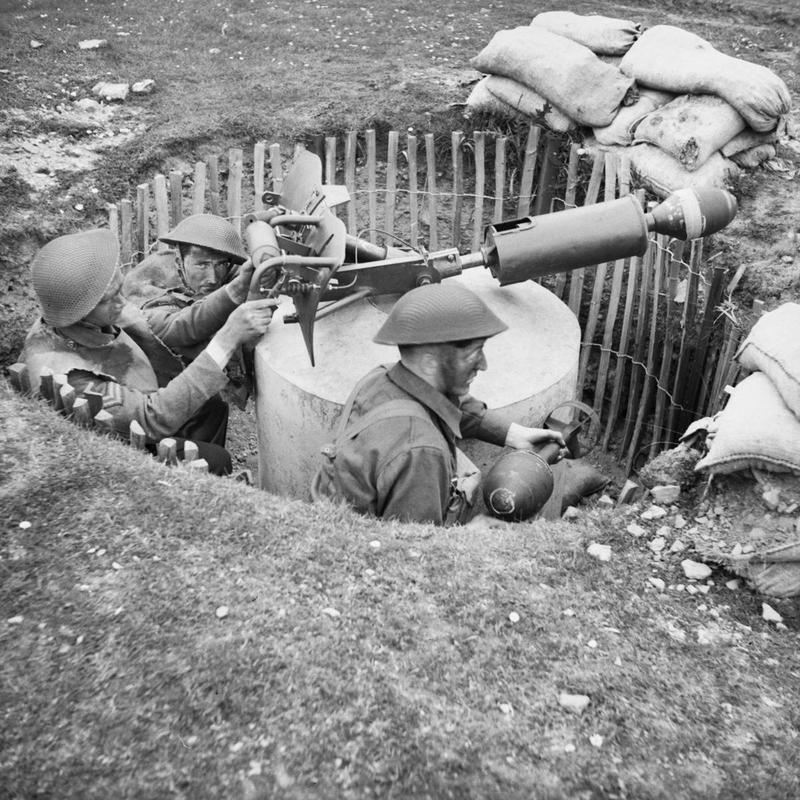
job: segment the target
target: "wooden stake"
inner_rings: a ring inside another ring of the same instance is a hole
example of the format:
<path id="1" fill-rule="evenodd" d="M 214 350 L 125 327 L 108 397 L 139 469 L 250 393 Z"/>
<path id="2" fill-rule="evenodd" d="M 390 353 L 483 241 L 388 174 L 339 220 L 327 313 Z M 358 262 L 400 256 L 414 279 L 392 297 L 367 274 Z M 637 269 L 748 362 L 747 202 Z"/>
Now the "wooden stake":
<path id="1" fill-rule="evenodd" d="M 630 354 L 630 334 L 636 297 L 635 293 L 641 260 L 639 256 L 634 256 L 629 259 L 626 295 L 619 346 L 619 352 L 617 356 L 613 388 L 602 445 L 604 452 L 608 449 L 618 416 L 626 371 L 628 366 L 627 362 Z M 644 204 L 644 190 L 640 189 L 635 192 L 640 205 Z"/>
<path id="2" fill-rule="evenodd" d="M 272 143 L 269 148 L 271 180 L 271 189 L 273 193 L 280 194 L 282 190 L 283 178 L 283 171 L 280 145 L 277 143 Z"/>
<path id="3" fill-rule="evenodd" d="M 140 263 L 138 262 L 149 253 L 149 241 L 150 237 L 149 230 L 149 185 L 145 183 L 137 186 L 137 211 L 136 250 L 134 254 L 134 263 Z"/>
<path id="4" fill-rule="evenodd" d="M 144 449 L 146 442 L 146 434 L 140 423 L 136 420 L 131 420 L 129 427 L 129 439 L 130 445 L 136 449 Z"/>
<path id="5" fill-rule="evenodd" d="M 347 205 L 347 232 L 353 235 L 358 235 L 358 228 L 356 208 L 356 168 L 357 146 L 357 131 L 349 131 L 345 143 L 345 184 L 347 188 L 351 199 Z"/>
<path id="6" fill-rule="evenodd" d="M 376 147 L 376 134 L 374 129 L 370 129 L 365 132 L 367 149 L 367 171 L 368 193 L 368 213 L 369 225 L 368 238 L 370 242 L 376 243 L 377 239 L 377 193 L 376 170 L 376 160 L 377 156 Z"/>
<path id="7" fill-rule="evenodd" d="M 419 222 L 418 217 L 419 213 L 418 202 L 418 173 L 417 150 L 417 137 L 410 133 L 407 138 L 408 178 L 410 226 L 409 230 L 410 242 L 413 248 L 418 248 L 419 244 Z"/>
<path id="8" fill-rule="evenodd" d="M 108 218 L 108 224 L 109 228 L 116 238 L 118 242 L 120 242 L 119 221 L 118 206 L 114 203 L 108 203 L 106 207 Z"/>
<path id="9" fill-rule="evenodd" d="M 711 416 L 720 410 L 721 398 L 724 388 L 731 381 L 728 377 L 734 355 L 739 344 L 740 332 L 732 322 L 725 318 L 725 329 L 724 342 L 720 350 L 717 366 L 705 411 L 706 415 Z"/>
<path id="10" fill-rule="evenodd" d="M 564 201 L 564 208 L 569 209 L 575 207 L 577 190 L 577 180 L 579 160 L 579 146 L 574 142 L 570 147 L 569 157 L 567 171 L 567 178 Z M 562 299 L 564 294 L 568 273 L 566 272 L 560 272 L 556 277 L 553 291 L 556 296 Z"/>
<path id="11" fill-rule="evenodd" d="M 229 150 L 228 165 L 227 208 L 228 219 L 237 231 L 241 234 L 242 212 L 242 205 L 243 151 L 239 148 L 233 148 Z"/>
<path id="12" fill-rule="evenodd" d="M 558 136 L 552 132 L 548 131 L 545 136 L 544 151 L 542 157 L 533 211 L 533 215 L 538 215 L 550 213 L 554 194 L 554 190 L 559 166 L 558 160 L 559 140 Z"/>
<path id="13" fill-rule="evenodd" d="M 156 215 L 156 236 L 160 237 L 167 234 L 170 229 L 169 209 L 166 180 L 164 174 L 157 174 L 153 180 L 153 192 Z"/>
<path id="14" fill-rule="evenodd" d="M 325 138 L 325 183 L 329 185 L 334 185 L 338 182 L 336 180 L 337 158 L 337 138 L 334 136 L 329 136 Z"/>
<path id="15" fill-rule="evenodd" d="M 436 167 L 434 143 L 434 137 L 432 133 L 425 134 L 428 202 L 429 208 L 429 237 L 428 250 L 438 250 L 438 216 L 437 199 L 436 176 Z"/>
<path id="16" fill-rule="evenodd" d="M 121 227 L 120 238 L 120 256 L 123 273 L 128 271 L 133 265 L 133 212 L 131 200 L 125 199 L 120 202 L 120 223 Z"/>
<path id="17" fill-rule="evenodd" d="M 475 177 L 475 200 L 473 224 L 472 251 L 477 252 L 483 242 L 483 213 L 485 194 L 485 133 L 481 131 L 474 131 L 473 135 L 474 145 Z"/>
<path id="18" fill-rule="evenodd" d="M 650 319 L 650 334 L 648 344 L 647 367 L 643 383 L 643 391 L 641 400 L 638 405 L 635 425 L 626 461 L 626 474 L 630 474 L 638 451 L 638 445 L 654 382 L 656 354 L 658 311 L 667 242 L 667 237 L 663 235 L 657 235 L 657 249 L 654 268 L 652 298 L 652 313 Z"/>
<path id="19" fill-rule="evenodd" d="M 188 469 L 194 472 L 208 472 L 208 464 L 206 460 L 201 458 L 191 460 L 187 465 Z"/>
<path id="20" fill-rule="evenodd" d="M 75 397 L 72 409 L 72 418 L 75 423 L 83 427 L 90 427 L 93 421 L 88 402 L 84 397 Z"/>
<path id="21" fill-rule="evenodd" d="M 59 389 L 60 400 L 59 403 L 64 414 L 68 415 L 72 413 L 75 400 L 76 400 L 76 393 L 74 388 L 69 383 L 65 382 Z"/>
<path id="22" fill-rule="evenodd" d="M 207 176 L 207 167 L 205 162 L 196 162 L 194 170 L 192 201 L 192 214 L 199 214 L 204 213 L 205 209 L 206 180 Z"/>
<path id="23" fill-rule="evenodd" d="M 691 246 L 685 296 L 683 308 L 680 344 L 672 391 L 672 402 L 670 406 L 668 420 L 668 429 L 679 433 L 685 429 L 688 424 L 687 414 L 684 410 L 686 380 L 691 356 L 689 352 L 692 348 L 690 336 L 695 332 L 698 286 L 703 247 L 703 239 L 692 240 Z"/>
<path id="24" fill-rule="evenodd" d="M 170 219 L 173 226 L 177 225 L 183 218 L 183 173 L 178 170 L 171 170 L 169 174 L 170 204 Z"/>
<path id="25" fill-rule="evenodd" d="M 585 382 L 589 359 L 591 355 L 597 323 L 602 304 L 602 297 L 605 287 L 605 280 L 608 264 L 603 263 L 596 266 L 595 271 L 593 289 L 588 319 L 585 327 L 579 366 L 578 385 L 578 398 L 581 398 Z M 616 188 L 616 164 L 612 153 L 606 153 L 604 162 L 605 172 L 605 189 L 604 200 L 607 202 L 614 199 Z M 605 384 L 605 375 L 602 379 L 603 389 Z"/>
<path id="26" fill-rule="evenodd" d="M 8 366 L 9 380 L 13 388 L 20 393 L 28 393 L 30 390 L 30 385 L 28 369 L 25 363 L 19 362 Z"/>
<path id="27" fill-rule="evenodd" d="M 189 441 L 185 441 L 184 446 L 183 460 L 186 462 L 191 462 L 199 457 L 199 449 L 196 443 Z"/>
<path id="28" fill-rule="evenodd" d="M 674 348 L 673 324 L 674 308 L 674 298 L 677 291 L 680 267 L 685 243 L 677 239 L 669 243 L 667 256 L 668 268 L 668 277 L 664 307 L 664 334 L 660 373 L 656 390 L 656 399 L 650 453 L 651 459 L 663 448 L 663 443 L 671 443 L 675 438 L 672 431 L 664 430 L 663 426 L 665 409 L 668 399 L 667 395 Z"/>
<path id="29" fill-rule="evenodd" d="M 102 408 L 93 418 L 93 422 L 96 430 L 102 433 L 112 433 L 114 430 L 114 422 L 113 417 L 109 412 Z"/>
<path id="30" fill-rule="evenodd" d="M 504 217 L 504 204 L 507 137 L 500 136 L 495 139 L 495 197 L 492 221 L 495 223 L 502 221 Z"/>
<path id="31" fill-rule="evenodd" d="M 53 406 L 55 402 L 54 373 L 52 369 L 45 367 L 40 370 L 39 377 L 39 396 Z"/>
<path id="32" fill-rule="evenodd" d="M 168 437 L 161 440 L 157 446 L 157 455 L 158 461 L 169 465 L 177 464 L 177 455 L 176 453 L 177 445 L 176 439 Z"/>
<path id="33" fill-rule="evenodd" d="M 254 192 L 253 201 L 253 208 L 255 212 L 263 211 L 264 206 L 263 201 L 265 170 L 265 165 L 266 143 L 263 141 L 255 142 L 253 154 L 253 188 Z"/>
<path id="34" fill-rule="evenodd" d="M 595 389 L 594 406 L 595 413 L 602 419 L 602 409 L 610 364 L 614 330 L 617 319 L 623 279 L 625 271 L 625 259 L 617 259 L 614 263 L 609 301 L 606 311 L 605 327 Z M 612 419 L 606 419 L 606 431 L 608 432 L 613 424 Z M 620 366 L 620 358 L 617 354 L 616 367 L 617 374 Z M 629 178 L 626 185 L 625 194 L 629 193 Z M 609 193 L 613 195 L 614 185 Z M 621 186 L 620 197 L 623 191 Z"/>
<path id="35" fill-rule="evenodd" d="M 452 247 L 460 248 L 464 192 L 463 152 L 462 148 L 464 136 L 462 131 L 458 130 L 451 133 L 451 151 L 453 174 L 453 195 L 452 232 L 451 236 Z"/>
<path id="36" fill-rule="evenodd" d="M 645 334 L 649 317 L 648 308 L 648 301 L 655 263 L 657 248 L 652 240 L 642 259 L 641 280 L 639 291 L 638 308 L 634 341 L 634 350 L 633 361 L 631 365 L 631 377 L 628 391 L 626 416 L 622 440 L 620 444 L 619 453 L 624 452 L 627 448 L 633 433 L 641 388 L 646 374 L 645 358 L 647 339 Z M 654 207 L 656 203 L 651 203 L 647 209 Z"/>
<path id="37" fill-rule="evenodd" d="M 396 194 L 397 178 L 397 165 L 398 145 L 399 135 L 397 131 L 390 131 L 388 134 L 387 151 L 387 168 L 384 222 L 384 227 L 387 233 L 394 234 Z"/>
<path id="38" fill-rule="evenodd" d="M 580 310 L 584 283 L 585 267 L 571 271 L 569 298 L 568 306 L 576 317 L 580 317 Z M 583 205 L 587 206 L 595 203 L 597 199 L 604 172 L 604 160 L 598 157 L 594 159 L 592 170 Z"/>
<path id="39" fill-rule="evenodd" d="M 541 128 L 537 125 L 531 125 L 528 130 L 527 141 L 524 154 L 523 167 L 516 213 L 518 218 L 530 215 L 530 208 L 533 195 L 533 183 L 538 151 Z"/>
<path id="40" fill-rule="evenodd" d="M 207 159 L 207 166 L 209 186 L 209 194 L 210 212 L 219 216 L 221 207 L 220 196 L 220 186 L 219 161 L 217 155 L 210 155 Z"/>
<path id="41" fill-rule="evenodd" d="M 54 409 L 58 411 L 63 411 L 64 409 L 63 400 L 61 392 L 62 388 L 68 384 L 67 378 L 66 374 L 60 373 L 53 375 L 53 401 Z"/>

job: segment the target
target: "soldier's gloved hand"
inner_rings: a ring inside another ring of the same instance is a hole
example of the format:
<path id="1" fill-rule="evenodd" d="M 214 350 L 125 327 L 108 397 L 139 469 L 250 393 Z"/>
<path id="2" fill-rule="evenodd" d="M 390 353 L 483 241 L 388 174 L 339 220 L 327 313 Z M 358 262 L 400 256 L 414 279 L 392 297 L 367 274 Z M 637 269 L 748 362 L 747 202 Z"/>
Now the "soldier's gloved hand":
<path id="1" fill-rule="evenodd" d="M 244 263 L 239 266 L 238 274 L 230 283 L 226 284 L 226 289 L 232 301 L 238 305 L 242 304 L 247 298 L 251 281 L 255 270 L 253 262 L 248 258 Z"/>
<path id="2" fill-rule="evenodd" d="M 232 353 L 239 345 L 252 343 L 258 340 L 265 332 L 270 323 L 277 301 L 273 299 L 265 299 L 245 302 L 232 312 L 225 323 L 211 340 Z"/>
<path id="3" fill-rule="evenodd" d="M 561 447 L 566 447 L 566 443 L 561 433 L 550 429 L 525 427 L 515 423 L 511 423 L 505 441 L 506 446 L 522 450 L 531 450 L 535 446 L 555 442 Z"/>

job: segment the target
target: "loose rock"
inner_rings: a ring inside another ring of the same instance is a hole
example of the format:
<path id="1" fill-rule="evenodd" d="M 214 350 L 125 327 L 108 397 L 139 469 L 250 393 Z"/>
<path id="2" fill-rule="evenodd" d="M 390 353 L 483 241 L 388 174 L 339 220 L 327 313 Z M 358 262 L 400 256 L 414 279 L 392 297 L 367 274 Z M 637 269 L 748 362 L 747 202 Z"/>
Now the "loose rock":
<path id="1" fill-rule="evenodd" d="M 680 487 L 675 484 L 670 485 L 657 485 L 650 489 L 651 496 L 654 502 L 663 505 L 669 505 L 676 502 L 680 496 Z"/>
<path id="2" fill-rule="evenodd" d="M 155 81 L 152 79 L 146 79 L 135 83 L 131 87 L 131 92 L 134 94 L 143 95 L 152 93 L 155 87 Z"/>
<path id="3" fill-rule="evenodd" d="M 778 623 L 782 623 L 783 619 L 780 613 L 776 611 L 773 607 L 766 603 L 762 603 L 762 617 L 765 621 Z"/>
<path id="4" fill-rule="evenodd" d="M 108 46 L 108 41 L 105 39 L 90 39 L 78 42 L 80 50 L 87 50 L 104 48 Z"/>
<path id="5" fill-rule="evenodd" d="M 698 580 L 702 580 L 709 577 L 712 573 L 712 569 L 707 565 L 703 563 L 694 561 L 690 559 L 686 559 L 681 562 L 682 568 L 686 577 L 690 579 Z"/>
<path id="6" fill-rule="evenodd" d="M 217 618 L 222 619 L 226 618 L 229 614 L 229 608 L 223 605 L 218 607 L 215 612 Z"/>
<path id="7" fill-rule="evenodd" d="M 92 88 L 92 93 L 97 96 L 107 100 L 117 100 L 122 101 L 126 100 L 130 89 L 129 83 L 113 83 L 101 81 Z"/>
<path id="8" fill-rule="evenodd" d="M 605 562 L 610 561 L 611 555 L 611 547 L 607 545 L 603 545 L 595 542 L 592 542 L 587 548 L 587 553 L 598 560 Z"/>
<path id="9" fill-rule="evenodd" d="M 579 714 L 583 712 L 590 702 L 590 698 L 586 695 L 565 693 L 561 692 L 558 697 L 558 701 L 561 706 L 571 712 Z"/>
<path id="10" fill-rule="evenodd" d="M 626 504 L 632 502 L 641 489 L 638 483 L 630 479 L 626 481 L 619 494 L 617 502 L 619 504 Z"/>
<path id="11" fill-rule="evenodd" d="M 655 520 L 663 518 L 667 515 L 667 511 L 663 507 L 656 505 L 651 505 L 641 513 L 641 518 L 645 520 Z"/>
<path id="12" fill-rule="evenodd" d="M 647 529 L 641 526 L 636 523 L 631 523 L 626 528 L 627 532 L 634 536 L 638 538 L 643 536 L 648 533 Z"/>
<path id="13" fill-rule="evenodd" d="M 666 544 L 666 540 L 662 536 L 658 536 L 649 542 L 649 548 L 655 553 L 660 553 L 664 548 Z"/>
<path id="14" fill-rule="evenodd" d="M 666 587 L 665 583 L 662 579 L 655 577 L 648 577 L 648 582 L 656 589 L 660 592 L 664 592 Z"/>

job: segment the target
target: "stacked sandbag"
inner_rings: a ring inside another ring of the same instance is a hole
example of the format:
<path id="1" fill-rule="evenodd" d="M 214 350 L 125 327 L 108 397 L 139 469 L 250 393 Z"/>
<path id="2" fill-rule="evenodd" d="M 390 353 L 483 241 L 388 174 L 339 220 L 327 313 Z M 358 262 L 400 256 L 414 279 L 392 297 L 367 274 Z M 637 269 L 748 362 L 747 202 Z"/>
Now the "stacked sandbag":
<path id="1" fill-rule="evenodd" d="M 736 165 L 751 168 L 774 156 L 777 132 L 791 106 L 790 94 L 784 82 L 768 68 L 723 54 L 702 38 L 677 27 L 661 25 L 646 30 L 619 63 L 621 71 L 634 78 L 639 86 L 677 94 L 674 99 L 642 118 L 633 131 L 632 143 L 648 143 L 660 148 L 675 161 L 675 172 L 699 170 L 712 157 L 732 158 Z"/>
<path id="2" fill-rule="evenodd" d="M 571 123 L 593 129 L 591 146 L 625 147 L 634 171 L 643 184 L 662 197 L 679 188 L 706 186 L 733 189 L 742 168 L 753 168 L 776 155 L 776 144 L 790 108 L 790 95 L 784 82 L 768 68 L 723 54 L 699 36 L 674 26 L 660 25 L 643 31 L 638 23 L 596 15 L 581 16 L 567 10 L 539 13 L 527 27 L 499 31 L 471 63 L 486 76 L 477 84 L 466 104 L 470 110 L 524 117 L 558 132 L 568 130 Z"/>
<path id="3" fill-rule="evenodd" d="M 523 109 L 532 104 L 534 110 L 544 104 L 578 124 L 586 126 L 604 126 L 610 124 L 621 106 L 636 100 L 633 79 L 627 77 L 615 66 L 604 61 L 586 45 L 536 24 L 497 32 L 479 54 L 471 60 L 473 67 L 488 76 L 506 78 L 504 82 L 487 82 L 482 89 L 486 89 L 496 98 L 507 105 L 512 112 L 527 114 Z M 468 107 L 479 110 L 475 105 L 468 100 Z"/>
<path id="4" fill-rule="evenodd" d="M 786 303 L 758 319 L 734 357 L 750 374 L 734 388 L 725 409 L 715 417 L 716 432 L 709 442 L 708 452 L 694 469 L 712 474 L 734 472 L 753 468 L 777 472 L 790 472 L 800 475 L 800 304 Z"/>

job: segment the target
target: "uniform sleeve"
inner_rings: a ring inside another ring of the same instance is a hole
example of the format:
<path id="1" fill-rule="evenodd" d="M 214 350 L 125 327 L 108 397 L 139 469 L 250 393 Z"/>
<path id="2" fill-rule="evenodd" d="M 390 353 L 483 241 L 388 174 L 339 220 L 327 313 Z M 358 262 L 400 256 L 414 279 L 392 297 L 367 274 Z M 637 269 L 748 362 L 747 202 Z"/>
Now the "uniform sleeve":
<path id="1" fill-rule="evenodd" d="M 103 395 L 103 408 L 112 415 L 114 429 L 123 436 L 128 436 L 130 421 L 135 420 L 141 425 L 148 437 L 156 441 L 173 434 L 185 424 L 209 398 L 216 394 L 226 385 L 227 379 L 224 372 L 205 350 L 183 371 L 162 388 L 152 392 L 146 393 L 85 370 L 72 370 L 68 375 L 68 381 L 78 394 L 88 390 L 95 391 Z"/>
<path id="2" fill-rule="evenodd" d="M 487 409 L 486 404 L 467 394 L 461 399 L 460 408 L 462 415 L 460 428 L 462 439 L 473 438 L 500 446 L 504 446 L 509 427 L 508 423 L 499 412 Z"/>
<path id="3" fill-rule="evenodd" d="M 231 312 L 237 307 L 224 286 L 216 290 L 206 297 L 195 301 L 184 307 L 173 304 L 145 307 L 143 311 L 152 330 L 166 345 L 179 348 L 187 347 L 208 341 L 223 325 Z"/>
<path id="4" fill-rule="evenodd" d="M 394 518 L 404 522 L 413 522 L 442 524 L 449 500 L 450 488 L 450 470 L 444 453 L 437 448 L 420 446 L 402 450 L 386 463 L 378 475 L 377 486 L 377 515 L 385 519 Z"/>

